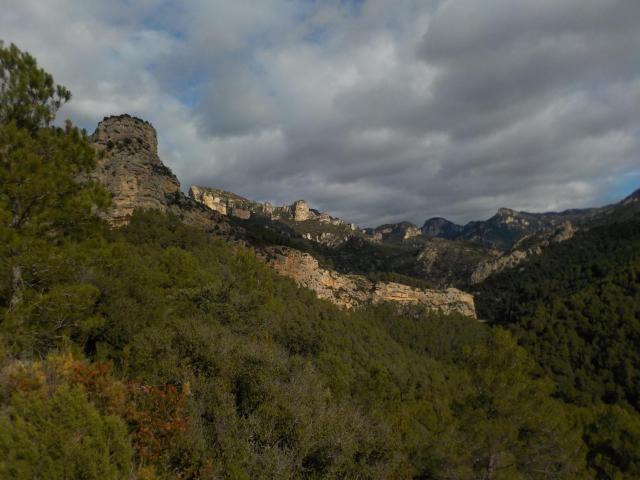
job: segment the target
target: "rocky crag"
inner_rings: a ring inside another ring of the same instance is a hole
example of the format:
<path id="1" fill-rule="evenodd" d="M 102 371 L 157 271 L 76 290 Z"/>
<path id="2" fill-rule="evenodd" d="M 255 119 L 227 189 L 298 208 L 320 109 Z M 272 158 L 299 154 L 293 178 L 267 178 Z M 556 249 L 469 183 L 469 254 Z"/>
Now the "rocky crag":
<path id="1" fill-rule="evenodd" d="M 556 236 L 559 230 L 565 230 L 560 238 L 566 239 L 567 226 L 571 227 L 572 231 L 582 228 L 587 229 L 595 226 L 628 219 L 640 212 L 640 189 L 636 191 L 621 201 L 604 207 L 581 209 L 574 209 L 557 212 L 533 213 L 513 210 L 508 208 L 500 208 L 494 216 L 484 221 L 473 221 L 463 226 L 458 225 L 441 218 L 433 218 L 426 221 L 422 228 L 423 235 L 442 238 L 453 240 L 463 240 L 478 243 L 505 252 L 509 252 L 525 239 L 542 238 L 547 241 Z"/>
<path id="2" fill-rule="evenodd" d="M 601 208 L 542 213 L 531 213 L 502 208 L 492 217 L 485 221 L 474 221 L 462 226 L 439 217 L 427 220 L 421 228 L 408 221 L 382 225 L 376 228 L 359 229 L 354 225 L 311 208 L 303 199 L 286 206 L 275 207 L 269 203 L 256 202 L 222 190 L 193 186 L 190 191 L 190 197 L 213 210 L 225 215 L 262 224 L 261 228 L 278 231 L 283 224 L 288 228 L 280 231 L 286 236 L 294 235 L 311 243 L 310 250 L 334 260 L 337 269 L 344 273 L 368 274 L 378 272 L 395 272 L 426 281 L 438 289 L 452 286 L 470 288 L 495 273 L 516 266 L 530 256 L 538 254 L 550 244 L 571 238 L 575 231 L 618 218 L 623 210 L 625 218 L 640 211 L 637 192 L 620 203 Z"/>
<path id="3" fill-rule="evenodd" d="M 394 282 L 374 282 L 361 275 L 346 275 L 321 267 L 316 259 L 307 253 L 285 247 L 272 247 L 265 250 L 267 260 L 277 272 L 294 280 L 300 285 L 314 291 L 319 298 L 326 299 L 344 308 L 355 308 L 369 303 L 394 302 L 401 304 L 421 304 L 432 310 L 438 310 L 446 314 L 457 313 L 476 318 L 473 296 L 454 288 L 440 290 L 420 289 Z"/>
<path id="4" fill-rule="evenodd" d="M 477 265 L 470 278 L 472 284 L 477 284 L 483 281 L 493 274 L 509 268 L 513 268 L 532 255 L 538 255 L 551 244 L 565 241 L 573 237 L 577 229 L 571 222 L 567 221 L 555 230 L 550 232 L 545 230 L 539 233 L 522 238 L 507 252 L 501 254 L 495 258 L 482 261 Z"/>
<path id="5" fill-rule="evenodd" d="M 268 202 L 256 202 L 227 191 L 206 187 L 192 186 L 189 190 L 190 198 L 223 215 L 242 220 L 251 220 L 255 223 L 269 224 L 274 227 L 274 222 L 284 224 L 305 239 L 328 246 L 334 247 L 346 241 L 355 234 L 359 233 L 358 227 L 354 224 L 350 224 L 341 219 L 311 208 L 305 200 L 298 200 L 289 205 L 281 206 L 275 206 Z"/>
<path id="6" fill-rule="evenodd" d="M 104 118 L 90 137 L 90 141 L 99 154 L 96 168 L 91 177 L 106 187 L 111 195 L 111 206 L 104 214 L 107 221 L 115 226 L 121 226 L 127 223 L 129 218 L 135 209 L 145 209 L 156 210 L 177 215 L 186 223 L 225 235 L 229 235 L 232 229 L 224 217 L 187 198 L 180 190 L 180 183 L 171 170 L 163 164 L 158 155 L 157 146 L 157 135 L 154 127 L 146 121 L 126 114 Z"/>

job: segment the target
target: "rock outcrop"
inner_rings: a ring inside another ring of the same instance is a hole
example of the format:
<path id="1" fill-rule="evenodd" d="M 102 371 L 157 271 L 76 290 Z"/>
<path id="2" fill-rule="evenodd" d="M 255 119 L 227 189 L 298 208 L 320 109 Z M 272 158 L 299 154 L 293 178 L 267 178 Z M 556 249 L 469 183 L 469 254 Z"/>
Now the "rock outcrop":
<path id="1" fill-rule="evenodd" d="M 292 231 L 302 238 L 331 247 L 339 246 L 353 236 L 361 233 L 356 224 L 349 224 L 341 219 L 311 208 L 305 200 L 298 200 L 290 205 L 274 206 L 268 202 L 257 202 L 224 190 L 205 187 L 192 186 L 189 191 L 189 197 L 210 209 L 225 215 L 245 220 L 253 219 L 258 223 L 262 223 L 266 228 L 279 229 L 275 222 L 281 227 L 286 224 L 287 236 Z"/>
<path id="2" fill-rule="evenodd" d="M 425 221 L 422 228 L 422 233 L 428 237 L 438 237 L 448 239 L 452 239 L 459 235 L 463 228 L 463 227 L 441 217 L 434 217 Z"/>
<path id="3" fill-rule="evenodd" d="M 303 199 L 282 207 L 256 202 L 223 190 L 192 186 L 187 197 L 182 192 L 177 178 L 158 156 L 156 131 L 150 123 L 127 114 L 104 118 L 89 139 L 101 154 L 91 177 L 104 185 L 112 195 L 111 207 L 104 215 L 113 226 L 125 225 L 135 209 L 152 209 L 177 215 L 184 222 L 244 244 L 251 243 L 253 238 L 246 233 L 264 227 L 271 241 L 290 244 L 289 240 L 305 242 L 308 247 L 333 261 L 341 272 L 368 274 L 372 272 L 392 272 L 424 280 L 439 289 L 452 286 L 467 287 L 505 269 L 514 267 L 528 257 L 539 253 L 551 243 L 569 239 L 577 228 L 584 229 L 630 219 L 640 213 L 640 189 L 618 203 L 599 208 L 541 213 L 531 213 L 502 208 L 489 220 L 457 225 L 443 218 L 428 219 L 421 229 L 408 221 L 360 230 L 357 226 L 312 208 Z M 437 303 L 434 299 L 421 296 L 416 289 L 397 284 L 375 285 L 362 276 L 339 274 L 313 265 L 313 257 L 301 257 L 291 254 L 297 267 L 276 267 L 289 276 L 301 271 L 299 282 L 342 305 L 351 306 L 387 298 L 403 302 Z M 229 219 L 252 220 L 249 225 Z"/>
<path id="4" fill-rule="evenodd" d="M 179 193 L 179 181 L 169 168 L 162 163 L 157 152 L 157 139 L 155 130 L 151 124 L 138 118 L 125 115 L 108 117 L 101 121 L 89 139 L 96 149 L 105 153 L 99 160 L 93 177 L 106 187 L 112 195 L 112 204 L 106 218 L 112 225 L 123 225 L 136 208 L 154 209 L 167 212 L 169 202 L 167 197 L 174 196 Z"/>
<path id="5" fill-rule="evenodd" d="M 529 257 L 533 255 L 539 255 L 547 247 L 552 243 L 557 243 L 565 241 L 573 237 L 577 230 L 569 220 L 557 229 L 552 231 L 543 231 L 537 234 L 525 237 L 515 244 L 511 251 L 505 253 L 494 259 L 490 259 L 479 263 L 471 275 L 471 283 L 476 284 L 482 282 L 490 276 L 506 269 L 515 267 Z"/>
<path id="6" fill-rule="evenodd" d="M 373 241 L 387 243 L 400 243 L 422 235 L 422 230 L 412 223 L 410 222 L 400 222 L 393 224 L 385 224 L 373 229 L 366 229 L 365 233 L 370 236 Z"/>
<path id="7" fill-rule="evenodd" d="M 266 250 L 267 260 L 279 274 L 292 278 L 296 283 L 315 292 L 319 298 L 326 299 L 344 308 L 355 308 L 369 303 L 394 302 L 401 304 L 419 304 L 433 310 L 438 310 L 446 314 L 457 313 L 476 318 L 473 296 L 454 288 L 439 290 L 424 290 L 393 282 L 373 282 L 362 275 L 345 275 L 321 267 L 316 259 L 309 254 L 285 247 L 271 247 Z"/>
<path id="8" fill-rule="evenodd" d="M 300 199 L 290 205 L 280 206 L 274 206 L 267 202 L 263 203 L 247 199 L 231 192 L 207 187 L 191 186 L 189 190 L 189 196 L 194 200 L 224 215 L 232 215 L 233 208 L 249 211 L 250 216 L 257 215 L 266 217 L 272 220 L 289 220 L 295 222 L 304 222 L 310 220 L 315 220 L 319 223 L 337 225 L 347 225 L 343 220 L 333 217 L 326 213 L 312 209 L 305 200 Z M 358 227 L 348 226 L 354 230 Z"/>
<path id="9" fill-rule="evenodd" d="M 215 194 L 214 192 L 203 189 L 196 186 L 191 186 L 189 192 L 190 198 L 201 203 L 212 210 L 216 211 L 223 215 L 227 215 L 228 211 L 227 202 L 223 200 L 221 196 Z"/>
<path id="10" fill-rule="evenodd" d="M 180 191 L 180 184 L 177 178 L 168 167 L 164 165 L 158 155 L 156 131 L 150 123 L 141 119 L 125 114 L 103 118 L 90 138 L 90 142 L 100 153 L 96 168 L 90 177 L 103 185 L 111 195 L 111 207 L 104 214 L 105 219 L 114 226 L 121 226 L 127 223 L 129 218 L 135 209 L 145 209 L 156 210 L 177 215 L 186 223 L 210 231 L 214 231 L 222 236 L 229 236 L 231 231 L 229 224 L 224 217 L 188 198 Z"/>
<path id="11" fill-rule="evenodd" d="M 291 214 L 294 221 L 305 221 L 311 219 L 310 209 L 309 205 L 303 200 L 298 200 L 291 205 Z"/>

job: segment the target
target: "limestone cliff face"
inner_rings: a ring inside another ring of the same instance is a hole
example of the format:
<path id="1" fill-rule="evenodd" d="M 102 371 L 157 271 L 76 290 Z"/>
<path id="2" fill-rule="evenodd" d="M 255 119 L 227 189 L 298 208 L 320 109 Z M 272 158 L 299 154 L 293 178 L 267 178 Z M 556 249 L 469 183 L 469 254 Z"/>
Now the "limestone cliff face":
<path id="1" fill-rule="evenodd" d="M 311 215 L 310 208 L 308 204 L 303 200 L 298 200 L 292 204 L 291 209 L 291 213 L 294 221 L 305 221 L 310 219 Z"/>
<path id="2" fill-rule="evenodd" d="M 365 233 L 370 236 L 373 241 L 387 243 L 400 243 L 422 235 L 421 229 L 409 222 L 401 222 L 393 224 L 385 224 L 373 229 L 366 229 Z"/>
<path id="3" fill-rule="evenodd" d="M 93 176 L 112 193 L 112 205 L 106 217 L 114 225 L 122 225 L 133 212 L 135 208 L 143 208 L 167 211 L 167 197 L 179 192 L 179 183 L 175 175 L 160 160 L 157 153 L 157 139 L 155 129 L 146 121 L 126 115 L 105 118 L 100 122 L 90 139 L 95 148 L 104 152 L 104 156 L 99 161 Z"/>
<path id="4" fill-rule="evenodd" d="M 201 203 L 212 210 L 216 211 L 223 215 L 228 215 L 228 210 L 227 203 L 221 197 L 212 192 L 196 186 L 191 186 L 189 190 L 189 196 L 196 201 Z"/>
<path id="5" fill-rule="evenodd" d="M 310 208 L 307 202 L 301 199 L 296 201 L 290 205 L 280 206 L 274 206 L 267 202 L 263 203 L 247 199 L 231 192 L 207 187 L 191 186 L 189 190 L 189 196 L 194 200 L 224 215 L 233 215 L 233 209 L 247 211 L 249 217 L 256 215 L 261 215 L 273 220 L 290 220 L 296 222 L 304 222 L 310 220 L 336 225 L 347 225 L 342 220 Z M 243 217 L 248 216 L 243 213 Z"/>
<path id="6" fill-rule="evenodd" d="M 353 308 L 370 303 L 374 304 L 388 301 L 403 304 L 420 304 L 434 310 L 439 310 L 445 313 L 457 313 L 476 318 L 473 296 L 454 288 L 443 290 L 423 290 L 392 282 L 373 282 L 361 275 L 345 275 L 320 267 L 317 260 L 309 254 L 285 247 L 271 247 L 266 250 L 267 260 L 279 274 L 292 278 L 300 285 L 314 291 L 319 298 L 329 300 L 342 307 Z"/>
<path id="7" fill-rule="evenodd" d="M 360 232 L 356 224 L 349 224 L 338 218 L 311 208 L 305 200 L 298 200 L 290 205 L 274 206 L 268 202 L 263 203 L 251 200 L 228 191 L 206 187 L 192 186 L 189 191 L 190 198 L 212 210 L 228 216 L 246 220 L 253 219 L 259 222 L 267 223 L 272 222 L 270 227 L 274 227 L 273 222 L 283 224 L 303 238 L 331 247 L 339 246 L 353 236 Z"/>
<path id="8" fill-rule="evenodd" d="M 110 193 L 112 198 L 110 208 L 104 215 L 113 226 L 125 225 L 135 209 L 148 209 L 173 213 L 182 219 L 185 223 L 225 235 L 229 235 L 230 227 L 224 217 L 187 198 L 180 190 L 179 181 L 169 168 L 164 165 L 158 155 L 156 131 L 150 123 L 138 118 L 125 114 L 105 118 L 97 127 L 90 140 L 95 149 L 102 153 L 97 162 L 97 166 L 91 177 L 103 185 Z"/>

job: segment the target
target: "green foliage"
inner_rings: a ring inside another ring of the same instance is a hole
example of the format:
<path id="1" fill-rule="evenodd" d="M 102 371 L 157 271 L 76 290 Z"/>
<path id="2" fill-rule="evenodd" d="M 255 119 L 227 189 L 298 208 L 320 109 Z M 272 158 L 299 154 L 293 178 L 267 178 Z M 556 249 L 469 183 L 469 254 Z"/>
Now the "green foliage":
<path id="1" fill-rule="evenodd" d="M 480 324 L 461 317 L 440 317 L 417 309 L 401 312 L 389 305 L 348 313 L 295 286 L 290 280 L 277 276 L 250 251 L 233 247 L 166 216 L 151 212 L 136 212 L 128 226 L 97 238 L 60 245 L 42 257 L 31 252 L 29 260 L 40 268 L 27 268 L 29 281 L 20 307 L 6 313 L 0 328 L 11 355 L 36 358 L 61 348 L 71 348 L 96 360 L 112 360 L 120 373 L 142 385 L 190 386 L 184 407 L 185 429 L 170 445 L 137 449 L 136 462 L 154 462 L 156 472 L 210 471 L 212 475 L 253 478 L 454 478 L 489 468 L 477 465 L 479 454 L 467 455 L 469 442 L 481 443 L 501 425 L 511 425 L 511 432 L 528 431 L 532 442 L 546 446 L 538 462 L 553 466 L 557 478 L 579 478 L 581 452 L 574 445 L 560 406 L 549 399 L 547 387 L 533 379 L 527 365 L 509 370 L 491 362 L 514 356 L 509 341 Z M 479 409 L 468 410 L 478 395 L 496 400 L 520 384 L 509 398 L 513 406 L 498 411 L 498 420 Z M 512 433 L 497 444 L 504 459 L 517 459 L 532 454 L 532 446 Z M 477 383 L 497 368 L 503 375 L 503 381 Z M 137 430 L 133 417 L 121 414 L 134 434 Z M 546 405 L 541 415 L 527 415 L 535 406 Z M 558 455 L 567 459 L 561 470 L 557 465 Z M 508 471 L 527 472 L 524 463 Z M 547 432 L 554 429 L 567 435 L 548 436 Z M 505 348 L 502 358 L 494 354 Z"/>
<path id="2" fill-rule="evenodd" d="M 18 127 L 34 132 L 40 128 L 48 126 L 53 120 L 57 111 L 63 103 L 68 102 L 72 95 L 64 86 L 56 85 L 51 75 L 42 69 L 38 67 L 36 60 L 29 53 L 20 51 L 13 43 L 7 48 L 0 40 L 0 124 L 7 124 L 13 121 Z"/>
<path id="3" fill-rule="evenodd" d="M 92 219 L 89 214 L 93 205 L 105 205 L 105 193 L 91 184 L 78 182 L 78 176 L 89 172 L 95 165 L 94 152 L 89 145 L 85 134 L 68 124 L 65 129 L 53 128 L 43 128 L 31 133 L 13 122 L 0 125 L 0 186 L 0 237 L 8 241 L 16 231 L 36 237 L 44 236 L 50 238 L 69 233 L 73 229 L 78 229 Z"/>
<path id="4" fill-rule="evenodd" d="M 589 449 L 588 461 L 599 479 L 637 478 L 640 444 L 637 439 L 640 418 L 640 353 L 637 348 L 640 337 L 640 223 L 637 217 L 630 221 L 597 228 L 580 233 L 570 240 L 551 247 L 516 270 L 507 271 L 489 278 L 480 288 L 477 305 L 481 316 L 493 322 L 506 325 L 536 360 L 542 373 L 555 379 L 555 395 L 569 402 L 594 410 L 593 417 L 583 420 L 585 441 Z"/>
<path id="5" fill-rule="evenodd" d="M 554 377 L 558 384 L 558 394 L 569 401 L 584 404 L 599 400 L 609 403 L 622 403 L 640 410 L 640 353 L 636 347 L 640 338 L 640 221 L 630 221 L 581 233 L 571 240 L 551 247 L 542 255 L 531 260 L 522 268 L 491 277 L 481 288 L 478 305 L 480 315 L 493 322 L 509 326 L 515 332 L 521 344 L 530 351 L 545 371 Z"/>
<path id="6" fill-rule="evenodd" d="M 595 469 L 597 479 L 613 479 L 628 480 L 640 478 L 640 437 L 640 416 L 616 406 L 604 406 L 597 409 L 586 422 L 585 441 L 589 449 L 589 463 Z"/>
<path id="7" fill-rule="evenodd" d="M 116 416 L 101 415 L 78 388 L 61 387 L 50 396 L 44 397 L 37 393 L 15 393 L 0 415 L 0 477 L 19 480 L 36 478 L 59 479 L 120 479 L 126 477 L 131 467 L 131 449 L 125 424 Z"/>

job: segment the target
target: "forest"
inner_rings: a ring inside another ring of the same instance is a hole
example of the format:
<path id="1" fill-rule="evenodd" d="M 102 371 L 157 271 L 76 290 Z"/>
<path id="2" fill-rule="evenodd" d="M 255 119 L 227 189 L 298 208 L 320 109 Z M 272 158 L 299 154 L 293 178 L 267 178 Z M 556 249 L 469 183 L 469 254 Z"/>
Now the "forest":
<path id="1" fill-rule="evenodd" d="M 85 133 L 67 121 L 63 128 L 54 123 L 57 111 L 72 95 L 15 45 L 0 45 L 0 479 L 99 479 L 640 479 L 640 433 L 638 365 L 640 254 L 638 222 L 632 221 L 588 232 L 553 248 L 520 269 L 492 278 L 480 287 L 478 308 L 488 323 L 387 304 L 346 312 L 275 274 L 250 248 L 228 243 L 171 216 L 151 211 L 137 211 L 126 226 L 112 230 L 95 212 L 108 207 L 110 197 L 102 187 L 84 179 L 97 160 Z"/>

